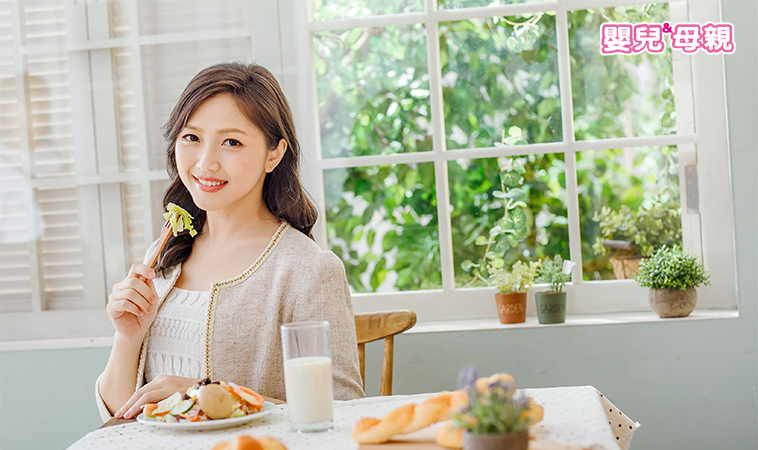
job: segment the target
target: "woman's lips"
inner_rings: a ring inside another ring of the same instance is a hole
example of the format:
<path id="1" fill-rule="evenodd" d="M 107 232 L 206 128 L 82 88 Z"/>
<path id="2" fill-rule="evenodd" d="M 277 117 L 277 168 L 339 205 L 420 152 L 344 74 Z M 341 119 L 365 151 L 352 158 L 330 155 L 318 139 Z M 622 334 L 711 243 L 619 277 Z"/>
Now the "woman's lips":
<path id="1" fill-rule="evenodd" d="M 201 191 L 206 192 L 216 192 L 220 190 L 228 184 L 228 182 L 223 180 L 193 176 L 195 180 L 196 184 Z"/>

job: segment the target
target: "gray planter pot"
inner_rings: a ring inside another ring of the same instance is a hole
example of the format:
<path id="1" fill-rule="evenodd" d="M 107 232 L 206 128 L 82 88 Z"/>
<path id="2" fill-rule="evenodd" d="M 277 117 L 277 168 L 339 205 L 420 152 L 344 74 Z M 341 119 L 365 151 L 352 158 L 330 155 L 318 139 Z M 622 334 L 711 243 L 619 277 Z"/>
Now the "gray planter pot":
<path id="1" fill-rule="evenodd" d="M 649 289 L 649 303 L 653 311 L 661 318 L 666 318 L 687 317 L 694 309 L 697 302 L 697 292 L 695 288 L 690 287 L 686 290 L 668 289 Z"/>
<path id="2" fill-rule="evenodd" d="M 529 436 L 528 431 L 516 434 L 509 435 L 487 434 L 477 434 L 463 431 L 463 450 L 527 450 L 529 445 Z"/>
<path id="3" fill-rule="evenodd" d="M 537 309 L 538 319 L 540 324 L 552 324 L 565 323 L 566 311 L 566 293 L 541 292 L 535 294 L 535 300 Z"/>

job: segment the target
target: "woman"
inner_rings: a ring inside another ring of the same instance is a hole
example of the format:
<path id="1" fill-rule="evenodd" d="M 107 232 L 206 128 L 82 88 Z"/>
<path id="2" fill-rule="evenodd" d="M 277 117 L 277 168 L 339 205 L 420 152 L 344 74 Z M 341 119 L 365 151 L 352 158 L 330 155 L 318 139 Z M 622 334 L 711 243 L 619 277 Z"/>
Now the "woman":
<path id="1" fill-rule="evenodd" d="M 272 73 L 260 66 L 231 63 L 212 66 L 198 73 L 185 88 L 165 127 L 168 172 L 173 181 L 164 195 L 163 204 L 174 203 L 186 209 L 194 218 L 194 227 L 200 232 L 193 238 L 181 235 L 169 239 L 154 271 L 145 264 L 134 264 L 125 280 L 114 285 L 106 310 L 116 330 L 111 356 L 95 387 L 102 418 L 135 418 L 144 404 L 159 401 L 178 391 L 183 392 L 204 377 L 245 385 L 267 397 L 285 399 L 282 352 L 279 327 L 282 323 L 311 320 L 330 321 L 335 399 L 363 398 L 351 301 L 343 265 L 333 253 L 321 250 L 310 235 L 318 214 L 301 186 L 298 174 L 299 147 L 289 106 Z"/>

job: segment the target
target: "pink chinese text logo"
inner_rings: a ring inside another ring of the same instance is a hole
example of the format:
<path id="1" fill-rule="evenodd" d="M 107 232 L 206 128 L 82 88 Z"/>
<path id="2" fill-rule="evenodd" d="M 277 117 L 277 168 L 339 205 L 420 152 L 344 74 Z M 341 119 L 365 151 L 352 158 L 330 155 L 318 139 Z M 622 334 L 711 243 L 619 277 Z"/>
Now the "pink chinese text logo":
<path id="1" fill-rule="evenodd" d="M 645 51 L 652 54 L 662 53 L 666 47 L 664 36 L 668 33 L 671 47 L 681 51 L 687 55 L 702 50 L 710 54 L 717 53 L 731 53 L 735 52 L 734 31 L 732 23 L 713 23 L 709 22 L 705 24 L 689 23 L 678 23 L 672 27 L 667 21 L 661 24 L 655 23 L 611 23 L 602 23 L 600 37 L 600 53 L 604 55 L 625 54 L 637 54 Z"/>

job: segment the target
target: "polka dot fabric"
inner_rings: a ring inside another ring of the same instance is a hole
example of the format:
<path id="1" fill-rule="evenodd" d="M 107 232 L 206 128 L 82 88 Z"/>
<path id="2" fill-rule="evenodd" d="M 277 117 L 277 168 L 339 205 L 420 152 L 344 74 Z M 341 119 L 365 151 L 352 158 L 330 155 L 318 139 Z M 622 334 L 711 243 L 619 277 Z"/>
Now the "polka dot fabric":
<path id="1" fill-rule="evenodd" d="M 622 450 L 630 450 L 631 439 L 634 432 L 640 425 L 640 424 L 631 420 L 621 411 L 617 408 L 602 394 L 598 392 L 601 402 L 608 417 L 609 424 L 614 435 Z"/>
<path id="2" fill-rule="evenodd" d="M 336 401 L 334 410 L 335 428 L 330 432 L 300 434 L 290 433 L 286 405 L 279 405 L 272 414 L 242 426 L 217 430 L 199 431 L 181 431 L 156 428 L 137 423 L 123 424 L 96 430 L 89 433 L 68 448 L 70 450 L 118 450 L 126 448 L 133 450 L 211 450 L 218 443 L 242 434 L 257 436 L 273 436 L 282 441 L 289 450 L 357 450 L 358 446 L 350 436 L 354 423 L 361 417 L 382 417 L 390 411 L 405 404 L 422 402 L 435 394 L 421 394 L 404 396 L 376 397 L 347 401 Z M 609 417 L 603 410 L 603 405 L 594 386 L 538 389 L 524 389 L 525 393 L 533 397 L 544 409 L 544 421 L 531 427 L 530 431 L 538 440 L 564 444 L 581 445 L 590 450 L 625 450 L 608 425 Z M 630 429 L 626 443 L 635 429 Z"/>

